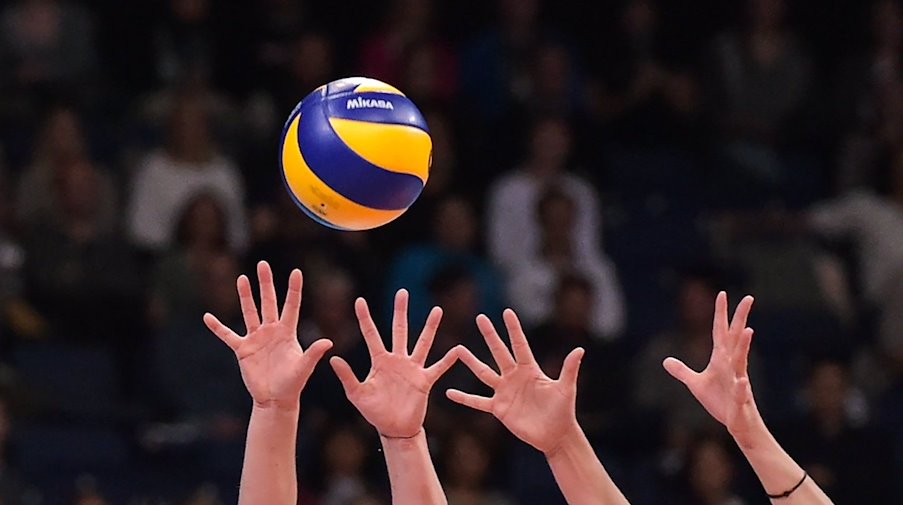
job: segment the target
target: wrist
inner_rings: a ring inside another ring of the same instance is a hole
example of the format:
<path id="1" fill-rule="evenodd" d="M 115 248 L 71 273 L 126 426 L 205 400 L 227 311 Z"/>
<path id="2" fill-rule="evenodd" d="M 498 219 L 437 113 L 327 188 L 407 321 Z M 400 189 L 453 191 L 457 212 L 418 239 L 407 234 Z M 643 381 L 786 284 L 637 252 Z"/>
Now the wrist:
<path id="1" fill-rule="evenodd" d="M 391 435 L 391 436 L 379 431 L 378 432 L 382 446 L 393 445 L 403 445 L 407 444 L 418 443 L 421 439 L 425 439 L 425 432 L 422 426 L 414 434 L 402 436 Z"/>
<path id="2" fill-rule="evenodd" d="M 541 449 L 547 459 L 551 459 L 557 456 L 571 452 L 575 449 L 587 443 L 586 437 L 578 422 L 574 419 L 567 428 L 558 438 L 554 443 L 550 444 L 547 448 Z"/>
<path id="3" fill-rule="evenodd" d="M 761 417 L 757 416 L 754 420 L 749 423 L 741 430 L 728 430 L 737 445 L 743 452 L 760 450 L 774 444 L 774 439 Z"/>
<path id="4" fill-rule="evenodd" d="M 300 411 L 300 398 L 297 399 L 291 399 L 283 400 L 271 399 L 262 401 L 254 400 L 253 405 L 253 411 L 276 412 L 281 412 L 292 413 Z"/>

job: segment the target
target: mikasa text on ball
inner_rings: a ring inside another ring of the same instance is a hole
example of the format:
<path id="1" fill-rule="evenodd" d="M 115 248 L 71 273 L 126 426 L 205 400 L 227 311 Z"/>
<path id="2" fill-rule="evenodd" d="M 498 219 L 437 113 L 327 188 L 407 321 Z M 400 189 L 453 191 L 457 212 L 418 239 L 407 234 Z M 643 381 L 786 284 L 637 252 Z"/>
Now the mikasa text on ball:
<path id="1" fill-rule="evenodd" d="M 432 157 L 432 143 L 425 119 L 414 103 L 394 87 L 374 79 L 356 77 L 338 80 L 317 88 L 300 102 L 287 120 L 282 134 L 281 166 L 285 184 L 292 198 L 306 214 L 323 225 L 340 230 L 362 230 L 375 228 L 396 219 L 417 199 L 427 181 Z"/>

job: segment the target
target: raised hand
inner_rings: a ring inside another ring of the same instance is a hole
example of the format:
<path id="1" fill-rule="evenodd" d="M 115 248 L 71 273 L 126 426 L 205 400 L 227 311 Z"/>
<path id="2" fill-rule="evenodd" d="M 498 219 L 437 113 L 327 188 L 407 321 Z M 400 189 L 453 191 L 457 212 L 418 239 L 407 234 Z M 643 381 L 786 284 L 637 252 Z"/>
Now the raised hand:
<path id="1" fill-rule="evenodd" d="M 430 367 L 425 367 L 426 360 L 440 323 L 442 312 L 438 306 L 432 309 L 412 353 L 408 355 L 408 291 L 399 289 L 395 298 L 391 353 L 386 349 L 372 318 L 366 301 L 359 297 L 355 303 L 355 310 L 371 359 L 371 369 L 364 382 L 359 382 L 347 362 L 339 357 L 333 357 L 330 362 L 344 389 L 348 398 L 367 420 L 382 436 L 393 439 L 413 438 L 420 433 L 426 413 L 429 393 L 436 381 L 454 364 L 456 357 L 454 350 L 450 351 L 442 358 Z"/>
<path id="2" fill-rule="evenodd" d="M 752 429 L 757 427 L 760 417 L 753 396 L 748 375 L 748 358 L 753 332 L 746 324 L 754 300 L 750 295 L 743 298 L 737 308 L 732 320 L 728 323 L 728 301 L 726 292 L 720 292 L 716 297 L 712 336 L 713 348 L 709 363 L 702 372 L 695 372 L 675 357 L 669 357 L 663 361 L 664 368 L 674 377 L 682 382 L 713 417 L 724 425 L 739 443 L 743 445 Z"/>
<path id="3" fill-rule="evenodd" d="M 465 393 L 454 389 L 448 390 L 447 395 L 451 400 L 474 409 L 490 413 L 500 420 L 514 435 L 547 455 L 555 451 L 568 436 L 579 430 L 575 414 L 577 377 L 584 350 L 579 347 L 566 356 L 559 379 L 554 380 L 543 373 L 535 359 L 521 325 L 514 311 L 508 309 L 502 314 L 511 342 L 513 357 L 486 315 L 477 316 L 477 324 L 500 370 L 500 374 L 479 360 L 467 348 L 459 347 L 459 357 L 481 381 L 494 390 L 494 394 L 491 398 Z"/>
<path id="4" fill-rule="evenodd" d="M 253 298 L 250 282 L 247 276 L 241 274 L 236 283 L 247 333 L 243 338 L 219 321 L 215 316 L 209 313 L 204 315 L 204 321 L 210 330 L 235 352 L 244 382 L 256 405 L 261 406 L 296 406 L 302 391 L 317 363 L 332 346 L 332 341 L 322 339 L 314 342 L 306 351 L 302 349 L 297 336 L 303 278 L 300 271 L 296 269 L 290 274 L 288 291 L 282 313 L 280 317 L 272 272 L 268 263 L 261 261 L 257 267 L 260 289 L 261 307 L 260 315 Z"/>

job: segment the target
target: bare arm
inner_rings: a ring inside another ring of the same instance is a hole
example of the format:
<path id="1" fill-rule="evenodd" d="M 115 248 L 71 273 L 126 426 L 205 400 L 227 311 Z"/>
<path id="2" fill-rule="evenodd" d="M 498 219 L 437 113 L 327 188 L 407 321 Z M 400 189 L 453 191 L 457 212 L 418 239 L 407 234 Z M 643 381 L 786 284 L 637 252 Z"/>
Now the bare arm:
<path id="1" fill-rule="evenodd" d="M 392 352 L 386 350 L 365 301 L 359 298 L 354 305 L 362 333 L 369 350 L 372 363 L 370 372 L 363 382 L 359 382 L 347 362 L 339 357 L 332 358 L 330 363 L 341 382 L 349 399 L 380 435 L 388 469 L 393 503 L 399 505 L 445 505 L 447 501 L 435 471 L 429 452 L 423 425 L 430 390 L 437 380 L 455 363 L 456 355 L 451 351 L 429 368 L 424 366 L 441 319 L 442 311 L 437 307 L 432 310 L 412 353 L 408 355 L 408 292 L 402 289 L 396 294 L 393 325 Z"/>
<path id="2" fill-rule="evenodd" d="M 246 276 L 239 277 L 237 285 L 248 336 L 240 337 L 211 314 L 205 314 L 204 320 L 208 327 L 235 352 L 244 382 L 254 401 L 248 432 L 240 489 L 239 505 L 296 505 L 298 497 L 295 452 L 300 406 L 300 395 L 315 366 L 333 344 L 327 340 L 317 341 L 304 352 L 298 342 L 297 329 L 301 299 L 302 276 L 299 270 L 292 271 L 283 314 L 279 316 L 272 273 L 268 264 L 261 262 L 258 266 L 258 277 L 260 282 L 262 323 L 252 296 L 250 282 Z"/>
<path id="3" fill-rule="evenodd" d="M 748 375 L 748 356 L 754 331 L 746 326 L 753 299 L 748 296 L 740 302 L 732 321 L 728 323 L 727 296 L 723 291 L 716 299 L 713 329 L 713 349 L 709 364 L 704 371 L 697 373 L 678 360 L 670 357 L 665 360 L 664 366 L 671 375 L 685 384 L 691 392 L 709 413 L 726 427 L 754 470 L 772 502 L 777 505 L 832 505 L 831 501 L 817 485 L 783 449 L 768 430 L 755 402 Z"/>
<path id="4" fill-rule="evenodd" d="M 504 320 L 511 342 L 513 356 L 506 346 L 488 318 L 482 315 L 477 318 L 477 323 L 501 372 L 497 373 L 465 348 L 459 346 L 459 356 L 481 381 L 494 390 L 494 397 L 488 398 L 452 390 L 447 391 L 451 400 L 472 408 L 493 414 L 518 438 L 544 453 L 562 492 L 570 505 L 595 505 L 628 504 L 627 500 L 614 483 L 595 454 L 576 419 L 576 385 L 583 349 L 575 349 L 566 358 L 559 378 L 554 380 L 545 375 L 537 364 L 517 316 L 509 309 L 504 312 Z"/>

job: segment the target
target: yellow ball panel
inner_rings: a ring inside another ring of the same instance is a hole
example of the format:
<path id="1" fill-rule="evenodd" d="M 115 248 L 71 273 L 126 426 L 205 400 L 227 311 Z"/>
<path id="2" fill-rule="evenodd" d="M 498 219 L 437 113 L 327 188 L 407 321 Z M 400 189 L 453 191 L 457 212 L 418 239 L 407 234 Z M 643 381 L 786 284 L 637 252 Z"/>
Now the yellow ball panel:
<path id="1" fill-rule="evenodd" d="M 428 180 L 431 159 L 432 143 L 429 134 L 418 128 L 404 125 L 372 123 L 336 118 L 329 119 L 334 130 L 347 147 L 369 162 L 388 171 L 413 175 L 419 177 L 425 184 Z"/>
<path id="2" fill-rule="evenodd" d="M 359 93 L 368 92 L 375 92 L 395 94 L 405 96 L 402 92 L 396 88 L 390 85 L 375 79 L 365 78 L 364 82 L 355 88 L 355 92 Z"/>
<path id="3" fill-rule="evenodd" d="M 285 178 L 293 194 L 309 211 L 324 220 L 338 227 L 350 230 L 362 230 L 374 228 L 394 220 L 403 213 L 405 209 L 388 211 L 368 208 L 347 199 L 322 182 L 312 171 L 306 163 L 296 141 L 298 126 L 301 118 L 300 114 L 290 124 L 283 147 L 282 159 Z"/>

